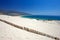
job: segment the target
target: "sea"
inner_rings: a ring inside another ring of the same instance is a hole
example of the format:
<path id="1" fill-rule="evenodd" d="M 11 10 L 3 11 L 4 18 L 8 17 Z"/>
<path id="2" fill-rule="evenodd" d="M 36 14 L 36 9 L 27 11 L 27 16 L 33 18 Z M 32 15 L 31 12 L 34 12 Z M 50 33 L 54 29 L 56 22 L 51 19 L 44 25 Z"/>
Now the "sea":
<path id="1" fill-rule="evenodd" d="M 33 19 L 42 20 L 59 20 L 60 22 L 60 16 L 54 16 L 42 15 L 26 15 L 21 17 Z"/>

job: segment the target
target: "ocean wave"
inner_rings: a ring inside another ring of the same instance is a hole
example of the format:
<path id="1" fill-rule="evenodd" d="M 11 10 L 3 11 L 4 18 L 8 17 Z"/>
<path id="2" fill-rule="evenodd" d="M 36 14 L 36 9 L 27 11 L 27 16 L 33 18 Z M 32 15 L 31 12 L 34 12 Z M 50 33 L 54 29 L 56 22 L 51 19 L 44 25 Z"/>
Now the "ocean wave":
<path id="1" fill-rule="evenodd" d="M 60 16 L 49 16 L 37 15 L 32 15 L 28 16 L 30 15 L 26 16 L 27 15 L 21 17 L 27 18 L 39 20 L 49 20 L 47 21 L 56 20 L 60 20 Z"/>

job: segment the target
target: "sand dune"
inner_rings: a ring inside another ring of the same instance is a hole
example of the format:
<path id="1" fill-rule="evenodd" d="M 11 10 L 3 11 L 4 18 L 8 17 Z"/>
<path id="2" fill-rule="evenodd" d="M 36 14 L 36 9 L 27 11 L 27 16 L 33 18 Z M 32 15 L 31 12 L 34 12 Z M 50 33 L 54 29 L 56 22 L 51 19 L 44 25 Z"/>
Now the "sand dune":
<path id="1" fill-rule="evenodd" d="M 21 25 L 19 26 L 30 28 L 38 31 L 44 33 L 51 35 L 55 37 L 56 37 L 60 38 L 60 21 L 46 21 L 33 19 L 23 18 L 20 16 L 13 16 L 15 17 L 11 16 L 5 15 L 0 15 L 0 19 L 2 19 L 8 21 L 17 25 Z M 2 40 L 6 39 L 7 40 L 55 40 L 44 36 L 34 34 L 23 30 L 17 29 L 19 28 L 14 28 L 14 27 L 2 22 L 0 22 L 0 33 L 1 31 L 0 36 L 1 34 L 0 39 Z M 6 35 L 7 35 L 7 36 L 6 37 Z M 10 35 L 11 35 L 11 36 L 10 37 Z"/>

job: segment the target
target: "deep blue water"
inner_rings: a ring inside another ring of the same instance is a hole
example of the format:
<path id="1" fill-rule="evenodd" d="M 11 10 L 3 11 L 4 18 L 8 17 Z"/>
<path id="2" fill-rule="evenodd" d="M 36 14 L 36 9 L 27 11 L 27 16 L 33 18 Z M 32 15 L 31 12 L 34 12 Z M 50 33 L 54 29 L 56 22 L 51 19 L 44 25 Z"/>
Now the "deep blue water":
<path id="1" fill-rule="evenodd" d="M 60 16 L 52 16 L 40 15 L 26 15 L 28 16 L 23 16 L 21 17 L 28 18 L 40 20 L 60 20 Z"/>

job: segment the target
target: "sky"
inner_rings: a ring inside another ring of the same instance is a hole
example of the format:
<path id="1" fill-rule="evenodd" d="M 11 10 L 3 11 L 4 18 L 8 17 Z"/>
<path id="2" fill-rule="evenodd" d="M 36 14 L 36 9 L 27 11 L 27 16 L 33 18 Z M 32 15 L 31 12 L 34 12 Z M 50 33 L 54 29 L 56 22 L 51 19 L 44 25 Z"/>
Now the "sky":
<path id="1" fill-rule="evenodd" d="M 53 15 L 60 16 L 60 0 L 0 0 L 0 9 L 9 10 L 16 10 L 17 11 L 29 13 L 35 15 Z"/>

